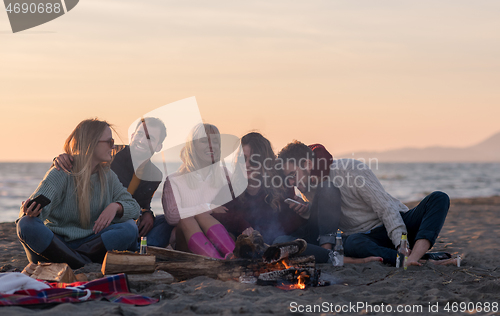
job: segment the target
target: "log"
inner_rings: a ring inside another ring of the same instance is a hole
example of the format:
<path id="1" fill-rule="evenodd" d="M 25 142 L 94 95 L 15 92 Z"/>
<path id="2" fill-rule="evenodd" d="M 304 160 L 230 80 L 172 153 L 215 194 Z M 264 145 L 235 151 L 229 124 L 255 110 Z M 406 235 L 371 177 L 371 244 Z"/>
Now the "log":
<path id="1" fill-rule="evenodd" d="M 131 274 L 127 275 L 127 277 L 130 287 L 137 291 L 142 291 L 142 290 L 154 285 L 169 284 L 174 282 L 174 277 L 170 274 L 164 271 L 158 270 L 151 274 Z"/>
<path id="2" fill-rule="evenodd" d="M 162 248 L 148 246 L 148 254 L 153 254 L 157 260 L 156 268 L 167 272 L 173 275 L 176 279 L 180 281 L 193 278 L 199 276 L 205 276 L 216 279 L 225 280 L 236 279 L 243 275 L 248 276 L 257 276 L 263 273 L 277 270 L 281 270 L 287 268 L 281 263 L 268 264 L 260 260 L 241 259 L 223 260 L 215 259 L 194 254 Z M 289 258 L 288 265 L 304 268 L 315 268 L 315 260 L 314 256 L 305 257 Z"/>
<path id="3" fill-rule="evenodd" d="M 23 270 L 21 273 L 26 274 L 24 275 L 30 276 L 34 273 L 38 265 L 35 263 L 29 263 Z"/>
<path id="4" fill-rule="evenodd" d="M 71 283 L 76 281 L 76 278 L 71 268 L 65 263 L 39 263 L 30 277 L 35 279 L 48 281 L 53 282 Z M 27 267 L 26 271 L 29 271 L 29 268 Z"/>
<path id="5" fill-rule="evenodd" d="M 103 272 L 88 272 L 86 273 L 80 273 L 75 275 L 77 281 L 86 281 L 84 282 L 92 281 L 101 278 L 105 276 L 101 273 Z"/>
<path id="6" fill-rule="evenodd" d="M 264 261 L 270 263 L 274 263 L 279 261 L 285 258 L 295 256 L 301 254 L 307 247 L 307 242 L 302 239 L 296 239 L 296 240 L 289 242 L 274 244 L 268 247 L 265 251 L 263 255 Z"/>
<path id="7" fill-rule="evenodd" d="M 155 265 L 156 259 L 154 255 L 148 254 L 141 255 L 137 253 L 128 252 L 108 251 L 104 259 L 101 272 L 105 275 L 121 273 L 137 274 L 144 273 L 153 273 L 155 270 Z"/>

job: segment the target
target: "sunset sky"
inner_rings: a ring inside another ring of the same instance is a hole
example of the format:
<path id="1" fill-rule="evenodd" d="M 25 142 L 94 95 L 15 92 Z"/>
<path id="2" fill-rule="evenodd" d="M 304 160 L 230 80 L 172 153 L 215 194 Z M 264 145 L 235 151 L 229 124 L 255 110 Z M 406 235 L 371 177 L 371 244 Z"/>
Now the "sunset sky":
<path id="1" fill-rule="evenodd" d="M 293 138 L 308 143 L 322 143 L 334 154 L 367 150 L 384 150 L 404 147 L 449 146 L 463 147 L 475 144 L 500 131 L 500 1 L 307 1 L 303 0 L 249 1 L 82 0 L 71 12 L 55 20 L 23 32 L 13 34 L 3 4 L 0 11 L 0 110 L 2 114 L 0 161 L 48 161 L 61 152 L 64 141 L 80 120 L 95 117 L 111 121 L 126 142 L 128 126 L 138 117 L 159 107 L 195 95 L 203 119 L 218 126 L 223 133 L 241 136 L 251 130 L 258 130 L 270 139 L 277 151 Z"/>

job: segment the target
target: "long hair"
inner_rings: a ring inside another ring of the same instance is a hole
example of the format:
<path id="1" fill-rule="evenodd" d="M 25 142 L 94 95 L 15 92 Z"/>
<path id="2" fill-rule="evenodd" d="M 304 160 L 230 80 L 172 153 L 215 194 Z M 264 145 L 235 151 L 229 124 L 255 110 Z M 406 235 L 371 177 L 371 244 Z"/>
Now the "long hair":
<path id="1" fill-rule="evenodd" d="M 217 127 L 211 124 L 206 124 L 200 123 L 193 128 L 188 136 L 186 143 L 180 154 L 180 157 L 183 162 L 179 170 L 179 174 L 184 174 L 187 178 L 189 187 L 193 189 L 197 187 L 198 182 L 195 177 L 193 172 L 203 168 L 208 167 L 213 174 L 213 177 L 210 184 L 214 187 L 220 187 L 223 183 L 222 173 L 216 171 L 220 167 L 219 163 L 221 154 L 221 147 L 220 145 L 218 151 L 214 152 L 214 158 L 210 166 L 204 166 L 197 155 L 195 149 L 195 142 L 206 137 L 211 143 L 218 142 L 221 146 L 221 141 L 220 133 Z"/>
<path id="2" fill-rule="evenodd" d="M 74 179 L 77 196 L 78 209 L 80 221 L 83 227 L 88 227 L 90 224 L 90 200 L 92 192 L 91 181 L 91 176 L 93 172 L 92 167 L 92 160 L 96 146 L 98 145 L 100 138 L 107 127 L 111 127 L 109 123 L 95 119 L 89 119 L 80 122 L 66 140 L 64 146 L 64 151 L 74 157 L 72 173 Z M 100 191 L 101 204 L 105 194 L 106 182 L 105 170 L 109 168 L 109 163 L 101 163 L 96 167 L 101 185 L 101 193 Z"/>
<path id="3" fill-rule="evenodd" d="M 267 203 L 276 211 L 280 211 L 280 202 L 285 198 L 286 192 L 285 188 L 282 186 L 276 186 L 273 180 L 282 178 L 276 169 L 276 157 L 272 148 L 271 142 L 258 132 L 250 132 L 242 137 L 241 142 L 241 146 L 249 145 L 251 152 L 250 162 L 260 167 L 260 177 L 261 187 L 265 192 L 266 196 L 265 198 Z M 243 193 L 240 198 L 244 200 L 245 198 Z M 266 179 L 270 181 L 264 181 L 261 179 Z"/>

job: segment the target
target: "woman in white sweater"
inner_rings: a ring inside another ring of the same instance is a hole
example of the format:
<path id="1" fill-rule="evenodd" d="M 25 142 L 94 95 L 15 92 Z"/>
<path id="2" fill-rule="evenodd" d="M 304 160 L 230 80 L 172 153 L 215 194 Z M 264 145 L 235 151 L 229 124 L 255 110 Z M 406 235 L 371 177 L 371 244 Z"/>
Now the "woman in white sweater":
<path id="1" fill-rule="evenodd" d="M 219 130 L 212 124 L 198 124 L 192 129 L 185 146 L 181 152 L 181 159 L 183 163 L 178 172 L 167 177 L 164 187 L 162 202 L 167 221 L 172 225 L 177 225 L 177 237 L 181 236 L 187 243 L 188 249 L 194 253 L 220 259 L 231 254 L 234 249 L 234 242 L 222 224 L 209 214 L 213 212 L 224 212 L 224 207 L 210 204 L 221 191 L 228 190 L 226 171 L 221 164 L 221 140 Z M 181 238 L 177 238 L 178 245 Z"/>

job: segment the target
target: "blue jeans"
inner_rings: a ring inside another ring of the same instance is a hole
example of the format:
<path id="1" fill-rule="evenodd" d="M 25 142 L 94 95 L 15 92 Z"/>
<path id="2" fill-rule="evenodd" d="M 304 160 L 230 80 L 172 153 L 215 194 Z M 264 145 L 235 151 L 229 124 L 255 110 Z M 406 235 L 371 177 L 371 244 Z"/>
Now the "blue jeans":
<path id="1" fill-rule="evenodd" d="M 159 215 L 155 217 L 153 228 L 146 234 L 147 240 L 147 246 L 166 247 L 169 243 L 171 234 L 173 227 L 167 223 L 164 215 Z"/>
<path id="2" fill-rule="evenodd" d="M 101 236 L 102 241 L 107 250 L 116 250 L 120 251 L 129 250 L 135 251 L 136 247 L 138 235 L 138 230 L 134 220 L 129 220 L 125 222 L 110 225 L 97 234 L 92 234 L 86 237 L 68 242 L 65 242 L 63 237 L 54 233 L 37 217 L 24 216 L 17 221 L 17 235 L 24 248 L 30 262 L 46 261 L 40 254 L 44 252 L 50 244 L 53 238 L 58 238 L 64 242 L 70 249 L 75 249 L 96 236 Z"/>
<path id="3" fill-rule="evenodd" d="M 405 213 L 400 212 L 407 229 L 409 245 L 411 249 L 418 239 L 427 239 L 431 244 L 432 248 L 440 232 L 445 221 L 450 204 L 449 196 L 442 192 L 436 191 L 429 195 L 420 202 L 418 206 Z M 396 263 L 397 250 L 390 239 L 384 226 L 379 226 L 366 233 L 358 233 L 347 236 L 344 244 L 345 256 L 351 257 L 362 258 L 372 256 L 378 256 L 383 258 L 384 262 L 393 265 Z"/>

